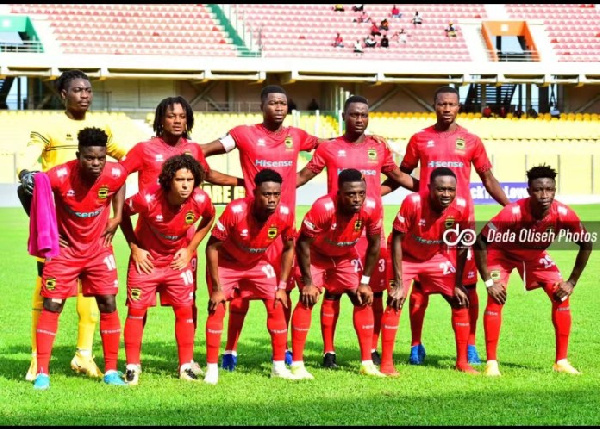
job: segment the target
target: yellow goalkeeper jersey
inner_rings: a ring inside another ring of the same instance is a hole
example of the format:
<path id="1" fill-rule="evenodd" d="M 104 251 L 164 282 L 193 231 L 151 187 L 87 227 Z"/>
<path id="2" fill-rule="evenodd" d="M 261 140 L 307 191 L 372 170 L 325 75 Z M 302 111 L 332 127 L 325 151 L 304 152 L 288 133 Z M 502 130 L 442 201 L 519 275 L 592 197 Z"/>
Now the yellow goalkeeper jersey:
<path id="1" fill-rule="evenodd" d="M 95 127 L 104 130 L 108 136 L 107 147 L 107 154 L 117 160 L 124 156 L 127 151 L 125 147 L 117 145 L 112 139 L 112 133 L 105 117 L 93 114 L 88 112 L 84 120 L 76 120 L 69 118 L 64 112 L 55 116 L 45 117 L 46 121 L 41 121 L 33 126 L 28 144 L 18 170 L 19 172 L 24 169 L 33 170 L 39 170 L 46 171 L 55 166 L 74 159 L 78 148 L 78 132 L 87 127 Z"/>

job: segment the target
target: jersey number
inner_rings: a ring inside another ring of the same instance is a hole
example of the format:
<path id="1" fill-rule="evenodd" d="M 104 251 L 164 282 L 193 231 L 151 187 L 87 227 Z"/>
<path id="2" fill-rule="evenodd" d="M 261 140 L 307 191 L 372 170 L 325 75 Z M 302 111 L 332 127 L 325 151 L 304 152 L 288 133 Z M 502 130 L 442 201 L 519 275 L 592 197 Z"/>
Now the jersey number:
<path id="1" fill-rule="evenodd" d="M 551 259 L 549 255 L 545 255 L 544 257 L 539 260 L 539 263 L 544 266 L 545 269 L 547 269 L 555 265 L 555 262 Z"/>
<path id="2" fill-rule="evenodd" d="M 362 263 L 360 259 L 353 259 L 352 261 L 351 259 L 351 264 L 354 265 L 355 272 L 357 273 L 362 271 L 363 267 L 362 268 Z"/>
<path id="3" fill-rule="evenodd" d="M 262 267 L 262 270 L 265 274 L 268 279 L 274 278 L 276 274 L 274 268 L 270 265 L 266 265 Z"/>
<path id="4" fill-rule="evenodd" d="M 456 271 L 455 267 L 454 267 L 450 261 L 445 261 L 447 262 L 440 263 L 439 266 L 442 269 L 443 275 L 446 275 L 450 273 L 455 273 Z"/>
<path id="5" fill-rule="evenodd" d="M 116 269 L 116 263 L 113 255 L 109 255 L 104 258 L 103 262 L 106 264 L 108 272 L 113 270 Z"/>
<path id="6" fill-rule="evenodd" d="M 194 281 L 192 272 L 189 270 L 187 270 L 183 272 L 182 271 L 181 276 L 184 282 L 184 285 L 188 285 L 193 284 L 193 280 Z"/>

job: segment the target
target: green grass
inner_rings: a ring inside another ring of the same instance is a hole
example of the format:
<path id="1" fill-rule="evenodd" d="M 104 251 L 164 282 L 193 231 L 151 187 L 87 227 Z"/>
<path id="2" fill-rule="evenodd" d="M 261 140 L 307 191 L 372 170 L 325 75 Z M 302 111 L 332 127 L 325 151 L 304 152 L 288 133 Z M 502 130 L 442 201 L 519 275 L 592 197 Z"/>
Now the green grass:
<path id="1" fill-rule="evenodd" d="M 526 293 L 515 271 L 511 279 L 499 347 L 499 359 L 502 377 L 495 379 L 469 376 L 453 370 L 455 352 L 448 305 L 437 295 L 432 297 L 425 321 L 423 341 L 427 349 L 426 365 L 414 368 L 406 363 L 410 346 L 410 332 L 407 312 L 402 313 L 396 345 L 395 359 L 402 376 L 396 379 L 369 379 L 358 374 L 360 356 L 352 322 L 351 303 L 344 297 L 336 337 L 339 371 L 321 370 L 322 347 L 317 306 L 313 311 L 313 321 L 306 348 L 306 365 L 316 380 L 296 382 L 269 378 L 270 341 L 266 329 L 266 314 L 262 303 L 253 301 L 240 339 L 238 370 L 234 373 L 222 373 L 217 386 L 183 382 L 176 378 L 177 356 L 174 334 L 174 317 L 170 308 L 150 309 L 144 337 L 142 357 L 144 372 L 137 387 L 117 389 L 72 373 L 69 367 L 76 341 L 77 321 L 74 299 L 68 301 L 61 317 L 51 363 L 51 390 L 37 393 L 24 378 L 30 360 L 30 303 L 35 274 L 35 260 L 26 253 L 28 222 L 22 209 L 0 209 L 0 297 L 0 424 L 8 425 L 592 425 L 600 423 L 600 394 L 600 339 L 597 326 L 600 298 L 598 292 L 600 261 L 598 253 L 593 254 L 571 300 L 573 319 L 569 359 L 584 375 L 572 376 L 553 373 L 554 339 L 548 299 L 541 290 Z M 125 284 L 128 253 L 120 231 L 114 242 L 121 286 L 118 298 L 121 322 L 125 317 Z M 203 281 L 199 288 L 200 321 L 195 344 L 195 359 L 201 363 L 205 361 L 204 323 L 206 319 L 207 292 Z M 485 357 L 482 317 L 485 304 L 485 286 L 480 282 L 478 286 L 480 301 L 477 344 L 481 357 Z M 568 275 L 574 263 L 575 251 L 555 251 L 553 256 L 563 273 Z M 598 206 L 573 206 L 584 221 L 598 220 Z M 483 206 L 476 209 L 477 219 L 487 219 L 498 211 L 498 206 Z M 96 332 L 95 345 L 96 361 L 103 367 L 100 337 Z M 386 229 L 389 233 L 396 207 L 387 207 Z M 124 351 L 121 347 L 119 369 L 124 369 Z M 299 207 L 299 222 L 308 207 Z M 199 267 L 203 279 L 204 263 Z M 297 301 L 298 292 L 294 290 L 293 299 Z"/>

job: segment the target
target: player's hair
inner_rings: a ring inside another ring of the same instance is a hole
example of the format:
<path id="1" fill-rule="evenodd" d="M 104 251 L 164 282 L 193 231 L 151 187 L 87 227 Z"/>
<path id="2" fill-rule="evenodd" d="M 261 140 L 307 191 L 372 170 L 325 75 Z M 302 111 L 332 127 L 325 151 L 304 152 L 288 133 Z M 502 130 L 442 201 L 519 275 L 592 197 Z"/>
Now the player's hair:
<path id="1" fill-rule="evenodd" d="M 364 97 L 358 95 L 355 95 L 351 96 L 345 101 L 344 106 L 344 110 L 343 108 L 344 113 L 346 112 L 348 108 L 351 103 L 362 103 L 367 105 L 368 107 L 368 100 Z"/>
<path id="2" fill-rule="evenodd" d="M 168 192 L 171 187 L 171 183 L 177 172 L 181 169 L 186 169 L 191 172 L 194 178 L 194 188 L 200 185 L 205 180 L 205 171 L 199 162 L 190 155 L 184 154 L 180 155 L 176 155 L 169 158 L 163 163 L 161 172 L 158 179 L 160 185 L 164 192 Z"/>
<path id="3" fill-rule="evenodd" d="M 94 147 L 92 146 L 106 147 L 107 145 L 108 137 L 105 131 L 101 129 L 94 127 L 86 127 L 79 131 L 77 136 L 78 140 L 78 147 Z"/>
<path id="4" fill-rule="evenodd" d="M 193 128 L 194 120 L 193 109 L 187 100 L 180 96 L 164 98 L 156 107 L 155 116 L 153 127 L 156 136 L 161 136 L 163 129 L 163 122 L 168 109 L 173 109 L 175 104 L 180 104 L 186 113 L 187 124 L 186 129 L 183 133 L 183 137 L 187 139 L 191 134 Z"/>
<path id="5" fill-rule="evenodd" d="M 556 177 L 557 173 L 556 170 L 549 166 L 544 164 L 535 166 L 530 169 L 526 173 L 528 180 L 528 187 L 532 181 L 541 178 L 549 178 L 556 181 Z"/>
<path id="6" fill-rule="evenodd" d="M 338 186 L 340 190 L 344 182 L 359 182 L 365 180 L 363 174 L 358 170 L 353 168 L 345 169 L 339 173 L 337 182 Z"/>
<path id="7" fill-rule="evenodd" d="M 267 182 L 275 182 L 281 184 L 283 180 L 280 174 L 275 171 L 271 169 L 264 169 L 257 173 L 254 180 L 256 187 L 259 187 L 262 183 Z"/>
<path id="8" fill-rule="evenodd" d="M 58 79 L 56 80 L 55 85 L 56 91 L 60 94 L 63 90 L 67 90 L 71 81 L 77 79 L 89 80 L 89 78 L 83 71 L 76 69 L 72 69 L 74 70 L 69 70 L 62 73 Z"/>
<path id="9" fill-rule="evenodd" d="M 460 98 L 458 90 L 456 88 L 449 86 L 443 86 L 439 88 L 435 91 L 434 98 L 434 103 L 438 102 L 437 101 L 438 94 L 448 93 L 452 93 L 457 95 L 457 98 L 461 99 Z"/>
<path id="10" fill-rule="evenodd" d="M 284 94 L 287 98 L 287 94 L 286 92 L 282 87 L 274 85 L 268 85 L 262 89 L 260 96 L 261 100 L 261 105 L 265 103 L 266 102 L 268 98 L 268 94 L 275 93 L 279 93 Z"/>
<path id="11" fill-rule="evenodd" d="M 456 175 L 450 168 L 446 167 L 437 167 L 431 172 L 430 177 L 430 183 L 434 183 L 432 182 L 439 176 L 451 176 L 455 178 L 456 180 Z"/>

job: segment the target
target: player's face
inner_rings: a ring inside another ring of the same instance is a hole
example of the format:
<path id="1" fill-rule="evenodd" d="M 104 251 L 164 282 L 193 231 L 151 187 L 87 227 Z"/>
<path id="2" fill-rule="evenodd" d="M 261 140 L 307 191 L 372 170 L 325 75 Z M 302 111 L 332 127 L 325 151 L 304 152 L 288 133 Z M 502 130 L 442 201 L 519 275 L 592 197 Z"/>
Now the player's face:
<path id="1" fill-rule="evenodd" d="M 163 129 L 163 134 L 166 136 L 181 137 L 187 129 L 187 115 L 185 110 L 181 104 L 175 104 L 167 108 L 162 125 Z"/>
<path id="2" fill-rule="evenodd" d="M 366 183 L 363 181 L 357 181 L 355 182 L 344 182 L 338 192 L 338 203 L 341 209 L 345 213 L 356 213 L 360 211 L 366 196 Z"/>
<path id="3" fill-rule="evenodd" d="M 429 186 L 430 190 L 430 199 L 438 209 L 444 209 L 448 207 L 456 197 L 456 179 L 452 176 L 437 176 Z"/>
<path id="4" fill-rule="evenodd" d="M 179 199 L 184 200 L 190 196 L 193 191 L 194 187 L 194 177 L 192 172 L 186 168 L 182 168 L 177 171 L 174 176 L 171 182 L 170 192 L 175 194 Z"/>
<path id="5" fill-rule="evenodd" d="M 262 104 L 263 118 L 266 122 L 278 125 L 282 124 L 286 117 L 288 112 L 287 100 L 287 96 L 282 93 L 271 93 L 267 95 L 267 100 Z"/>
<path id="6" fill-rule="evenodd" d="M 552 203 L 554 199 L 556 191 L 556 185 L 555 180 L 548 178 L 540 178 L 533 180 L 528 188 L 528 192 L 532 200 L 533 205 L 542 210 L 548 209 Z"/>
<path id="7" fill-rule="evenodd" d="M 454 123 L 460 107 L 459 102 L 458 95 L 453 93 L 441 93 L 437 95 L 436 101 L 434 107 L 436 112 L 438 124 L 450 125 L 450 124 Z"/>
<path id="8" fill-rule="evenodd" d="M 269 215 L 275 212 L 281 198 L 281 184 L 276 182 L 263 182 L 260 186 L 255 189 L 255 198 L 258 211 Z"/>
<path id="9" fill-rule="evenodd" d="M 79 160 L 81 169 L 86 177 L 95 179 L 100 176 L 104 168 L 106 161 L 106 146 L 87 146 L 85 147 L 80 147 L 77 156 Z"/>
<path id="10" fill-rule="evenodd" d="M 84 79 L 72 79 L 68 84 L 68 88 L 61 91 L 61 96 L 65 103 L 65 107 L 67 111 L 80 114 L 87 112 L 92 103 L 93 95 L 92 87 L 89 81 Z"/>
<path id="11" fill-rule="evenodd" d="M 368 126 L 369 119 L 368 114 L 368 105 L 364 103 L 350 103 L 346 111 L 343 115 L 343 120 L 344 118 L 346 132 L 350 134 L 362 135 Z"/>

